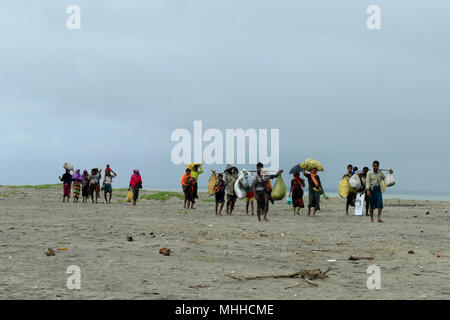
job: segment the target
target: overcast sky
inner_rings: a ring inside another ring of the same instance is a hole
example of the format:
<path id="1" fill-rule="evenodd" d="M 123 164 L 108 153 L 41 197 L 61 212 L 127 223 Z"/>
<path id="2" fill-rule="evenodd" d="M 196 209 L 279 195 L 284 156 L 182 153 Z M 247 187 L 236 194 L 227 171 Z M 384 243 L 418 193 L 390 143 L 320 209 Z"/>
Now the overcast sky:
<path id="1" fill-rule="evenodd" d="M 321 160 L 326 170 L 321 175 L 326 188 L 335 189 L 349 162 L 363 168 L 377 158 L 385 168 L 392 165 L 397 179 L 396 192 L 450 192 L 449 176 L 450 62 L 450 1 L 329 0 L 313 1 L 281 0 L 113 0 L 30 1 L 20 0 L 0 2 L 0 184 L 38 184 L 58 182 L 57 177 L 63 173 L 62 163 L 67 161 L 82 169 L 111 164 L 118 174 L 114 185 L 127 185 L 132 169 L 140 168 L 146 187 L 177 187 L 185 166 L 172 165 L 170 154 L 175 143 L 169 139 L 174 129 L 183 128 L 193 131 L 194 120 L 202 120 L 204 129 L 264 128 L 280 130 L 280 166 L 286 170 L 309 157 Z M 81 7 L 81 30 L 68 30 L 66 9 L 71 3 Z M 381 7 L 381 30 L 368 30 L 366 9 L 371 3 Z M 201 176 L 200 186 L 206 186 L 209 172 Z M 223 170 L 223 165 L 205 167 Z"/>

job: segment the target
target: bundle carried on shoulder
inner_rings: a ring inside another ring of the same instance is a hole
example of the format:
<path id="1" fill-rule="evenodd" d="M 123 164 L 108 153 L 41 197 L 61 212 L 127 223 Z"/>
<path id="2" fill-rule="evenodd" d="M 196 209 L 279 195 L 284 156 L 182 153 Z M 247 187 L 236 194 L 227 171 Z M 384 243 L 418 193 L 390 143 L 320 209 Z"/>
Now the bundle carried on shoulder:
<path id="1" fill-rule="evenodd" d="M 318 170 L 316 171 L 323 171 L 324 169 L 322 165 L 319 161 L 309 158 L 307 158 L 304 163 L 299 163 L 300 167 L 305 169 L 305 170 L 309 171 L 314 168 Z"/>
<path id="2" fill-rule="evenodd" d="M 358 173 L 356 173 L 348 180 L 351 188 L 350 192 L 359 192 L 363 191 L 363 187 L 362 180 Z"/>
<path id="3" fill-rule="evenodd" d="M 210 195 L 214 195 L 215 194 L 215 190 L 214 188 L 217 181 L 217 177 L 216 172 L 215 170 L 211 170 L 212 173 L 209 179 L 208 186 L 208 191 Z"/>
<path id="4" fill-rule="evenodd" d="M 286 193 L 286 186 L 284 181 L 281 175 L 280 175 L 275 183 L 271 192 L 271 196 L 273 200 L 281 200 L 285 197 Z"/>

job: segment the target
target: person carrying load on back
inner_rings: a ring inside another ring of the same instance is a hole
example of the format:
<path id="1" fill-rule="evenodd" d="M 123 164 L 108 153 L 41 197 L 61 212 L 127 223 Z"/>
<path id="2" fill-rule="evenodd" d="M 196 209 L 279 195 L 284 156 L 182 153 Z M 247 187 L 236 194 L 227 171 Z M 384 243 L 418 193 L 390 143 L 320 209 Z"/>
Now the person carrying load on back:
<path id="1" fill-rule="evenodd" d="M 366 179 L 369 169 L 368 167 L 364 167 L 361 173 L 359 173 L 359 178 L 360 176 L 363 190 L 362 194 L 363 193 L 365 193 L 365 202 L 366 216 L 369 216 L 369 200 L 371 198 L 367 195 L 366 188 Z"/>
<path id="2" fill-rule="evenodd" d="M 226 186 L 225 180 L 224 182 L 223 178 L 223 174 L 219 173 L 217 177 L 218 179 L 215 184 L 214 186 L 215 194 L 215 203 L 216 201 L 215 209 L 216 215 L 222 216 L 222 210 L 224 205 L 225 199 L 224 201 Z M 220 208 L 218 213 L 218 208 L 220 202 Z"/>
<path id="3" fill-rule="evenodd" d="M 184 205 L 184 209 L 195 209 L 192 205 L 196 202 L 193 196 L 195 179 L 192 177 L 190 168 L 187 168 L 181 179 L 181 182 L 183 190 L 185 196 Z"/>
<path id="4" fill-rule="evenodd" d="M 314 211 L 312 216 L 315 217 L 318 210 L 319 212 L 320 208 L 320 194 L 321 188 L 323 191 L 323 188 L 321 184 L 320 178 L 317 174 L 317 169 L 315 168 L 311 168 L 309 175 L 308 172 L 307 174 L 305 169 L 303 169 L 303 175 L 308 179 L 309 199 L 308 210 L 308 214 L 309 216 L 311 212 L 311 208 L 314 207 Z"/>
<path id="5" fill-rule="evenodd" d="M 258 221 L 261 221 L 261 215 L 263 215 L 263 220 L 268 222 L 267 215 L 269 207 L 269 201 L 273 201 L 270 196 L 271 190 L 269 184 L 269 180 L 276 178 L 284 171 L 280 170 L 274 175 L 265 174 L 262 170 L 264 166 L 260 161 L 257 165 L 257 172 L 254 179 L 253 190 L 257 204 L 257 211 Z"/>
<path id="6" fill-rule="evenodd" d="M 198 198 L 198 181 L 199 175 L 203 173 L 203 169 L 201 165 L 202 164 L 195 164 L 192 169 L 191 174 L 195 181 L 193 187 L 193 196 L 194 200 Z"/>
<path id="7" fill-rule="evenodd" d="M 374 209 L 378 209 L 378 217 L 377 221 L 381 223 L 382 222 L 381 215 L 383 207 L 383 201 L 382 197 L 381 184 L 383 180 L 384 182 L 385 177 L 383 173 L 379 169 L 379 161 L 375 160 L 373 163 L 373 170 L 368 171 L 366 179 L 366 192 L 370 199 L 369 201 L 370 205 L 370 213 L 371 221 L 374 222 L 373 215 Z M 393 171 L 394 170 L 390 169 L 389 171 L 392 175 Z"/>
<path id="8" fill-rule="evenodd" d="M 67 197 L 67 201 L 69 201 L 70 197 L 71 187 L 72 180 L 72 176 L 69 169 L 66 169 L 65 172 L 62 177 L 60 175 L 59 179 L 63 182 L 63 202 L 65 202 L 65 198 Z"/>
<path id="9" fill-rule="evenodd" d="M 130 181 L 128 190 L 129 192 L 132 187 L 133 197 L 133 205 L 136 206 L 136 203 L 139 196 L 139 189 L 142 189 L 142 179 L 140 173 L 138 169 L 134 169 L 130 179 Z"/>
<path id="10" fill-rule="evenodd" d="M 232 215 L 232 212 L 234 208 L 236 200 L 237 200 L 237 196 L 234 189 L 234 186 L 238 178 L 238 169 L 234 166 L 228 164 L 224 172 L 225 173 L 226 173 L 225 179 L 227 195 L 227 204 L 226 211 L 228 215 Z"/>
<path id="11" fill-rule="evenodd" d="M 354 189 L 350 187 L 350 191 L 346 199 L 346 215 L 348 215 L 349 208 L 350 206 L 354 207 L 355 205 L 356 193 Z M 353 165 L 349 164 L 347 167 L 347 173 L 342 177 L 345 179 L 350 180 L 350 178 L 354 175 L 355 171 L 354 170 Z"/>

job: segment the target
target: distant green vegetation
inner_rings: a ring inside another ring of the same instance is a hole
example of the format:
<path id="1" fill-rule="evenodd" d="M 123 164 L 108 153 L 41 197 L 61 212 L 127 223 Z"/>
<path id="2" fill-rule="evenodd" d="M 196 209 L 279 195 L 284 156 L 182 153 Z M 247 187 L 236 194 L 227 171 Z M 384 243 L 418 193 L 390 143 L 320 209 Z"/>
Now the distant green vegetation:
<path id="1" fill-rule="evenodd" d="M 215 202 L 215 199 L 200 199 L 201 202 Z"/>
<path id="2" fill-rule="evenodd" d="M 29 185 L 15 186 L 9 185 L 11 186 L 3 186 L 12 189 L 28 188 L 32 188 L 36 190 L 54 188 L 59 186 L 62 184 L 45 184 L 43 185 Z"/>
<path id="3" fill-rule="evenodd" d="M 115 193 L 112 195 L 115 197 L 123 198 L 126 198 L 127 194 Z"/>
<path id="4" fill-rule="evenodd" d="M 168 200 L 173 197 L 180 199 L 184 199 L 184 195 L 182 193 L 178 192 L 162 191 L 163 192 L 158 192 L 154 194 L 148 195 L 144 195 L 140 198 L 142 199 L 151 200 L 161 200 L 163 201 Z"/>
<path id="5" fill-rule="evenodd" d="M 0 194 L 0 197 L 4 197 L 5 198 L 10 196 L 7 194 Z"/>

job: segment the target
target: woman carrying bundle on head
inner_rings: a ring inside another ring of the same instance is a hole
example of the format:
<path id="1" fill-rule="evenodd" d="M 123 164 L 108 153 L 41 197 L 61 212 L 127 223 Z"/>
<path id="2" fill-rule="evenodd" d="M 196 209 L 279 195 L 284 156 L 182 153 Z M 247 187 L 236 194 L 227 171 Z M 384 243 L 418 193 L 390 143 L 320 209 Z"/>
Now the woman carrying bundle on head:
<path id="1" fill-rule="evenodd" d="M 303 174 L 307 179 L 308 177 L 309 199 L 308 210 L 308 214 L 309 216 L 311 212 L 311 208 L 315 207 L 314 208 L 314 211 L 312 216 L 315 217 L 318 210 L 320 210 L 320 192 L 321 188 L 323 191 L 323 188 L 321 184 L 320 178 L 317 174 L 317 169 L 315 168 L 311 168 L 309 175 L 308 172 L 307 174 L 305 169 L 303 169 Z"/>

